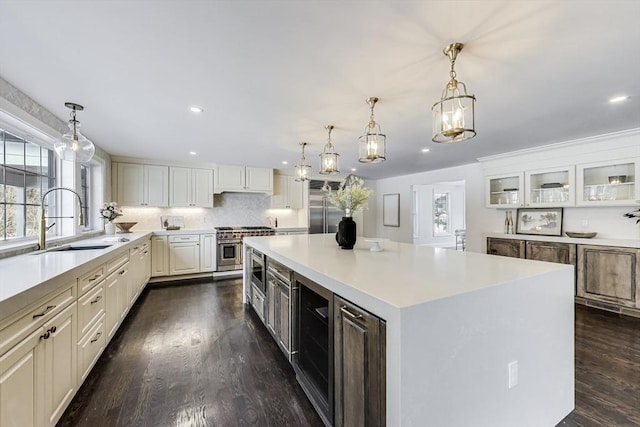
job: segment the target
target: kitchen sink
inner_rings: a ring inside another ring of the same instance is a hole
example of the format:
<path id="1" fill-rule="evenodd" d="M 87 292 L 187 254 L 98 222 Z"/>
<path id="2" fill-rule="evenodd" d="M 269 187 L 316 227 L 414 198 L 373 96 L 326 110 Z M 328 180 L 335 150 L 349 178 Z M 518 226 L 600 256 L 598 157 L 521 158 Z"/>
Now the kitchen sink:
<path id="1" fill-rule="evenodd" d="M 98 250 L 105 249 L 112 246 L 112 244 L 96 244 L 94 245 L 65 245 L 51 248 L 44 251 L 38 252 L 39 253 L 58 252 L 77 251 L 94 250 Z"/>

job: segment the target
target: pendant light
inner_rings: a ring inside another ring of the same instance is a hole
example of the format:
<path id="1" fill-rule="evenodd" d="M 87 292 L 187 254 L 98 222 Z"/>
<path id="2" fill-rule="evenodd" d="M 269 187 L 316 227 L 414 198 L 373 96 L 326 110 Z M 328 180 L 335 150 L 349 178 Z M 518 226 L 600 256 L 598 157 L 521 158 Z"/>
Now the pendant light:
<path id="1" fill-rule="evenodd" d="M 82 163 L 87 162 L 92 158 L 95 152 L 95 145 L 79 132 L 80 122 L 76 120 L 76 111 L 82 111 L 84 107 L 78 104 L 66 101 L 65 106 L 71 109 L 71 118 L 68 125 L 70 131 L 62 136 L 60 140 L 53 144 L 56 153 L 60 159 L 74 161 Z"/>
<path id="2" fill-rule="evenodd" d="M 359 137 L 359 162 L 366 163 L 380 163 L 386 160 L 386 135 L 382 134 L 380 127 L 374 120 L 374 105 L 380 100 L 376 97 L 371 97 L 366 100 L 371 110 L 370 120 L 363 135 Z"/>
<path id="3" fill-rule="evenodd" d="M 306 164 L 305 150 L 306 142 L 300 142 L 300 146 L 302 147 L 302 153 L 299 165 L 295 166 L 296 172 L 296 177 L 295 181 L 302 182 L 309 180 L 310 172 L 311 170 L 311 166 Z"/>
<path id="4" fill-rule="evenodd" d="M 335 152 L 335 148 L 331 141 L 331 133 L 334 127 L 333 125 L 329 125 L 324 128 L 328 130 L 328 140 L 323 150 L 322 154 L 320 154 L 320 167 L 319 174 L 339 174 L 338 160 L 339 154 Z"/>
<path id="5" fill-rule="evenodd" d="M 433 136 L 432 140 L 437 143 L 444 143 L 461 142 L 473 138 L 476 134 L 474 123 L 474 109 L 476 100 L 474 95 L 468 95 L 466 86 L 463 82 L 456 80 L 456 73 L 454 69 L 456 59 L 458 54 L 465 46 L 461 43 L 453 43 L 445 48 L 443 52 L 449 59 L 451 64 L 450 75 L 450 80 L 443 91 L 440 101 L 435 103 L 432 108 L 433 116 Z"/>

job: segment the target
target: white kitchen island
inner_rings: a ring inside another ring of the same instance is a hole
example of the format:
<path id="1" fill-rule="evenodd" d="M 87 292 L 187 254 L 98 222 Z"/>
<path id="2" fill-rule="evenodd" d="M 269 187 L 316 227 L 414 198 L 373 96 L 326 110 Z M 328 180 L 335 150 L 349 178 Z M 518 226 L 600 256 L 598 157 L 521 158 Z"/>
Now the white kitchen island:
<path id="1" fill-rule="evenodd" d="M 245 243 L 345 299 L 349 300 L 386 321 L 386 426 L 473 426 L 477 427 L 554 426 L 574 409 L 574 271 L 570 266 L 390 242 L 384 243 L 382 252 L 369 252 L 370 244 L 359 241 L 354 250 L 343 250 L 336 246 L 334 235 L 291 235 L 245 238 Z"/>

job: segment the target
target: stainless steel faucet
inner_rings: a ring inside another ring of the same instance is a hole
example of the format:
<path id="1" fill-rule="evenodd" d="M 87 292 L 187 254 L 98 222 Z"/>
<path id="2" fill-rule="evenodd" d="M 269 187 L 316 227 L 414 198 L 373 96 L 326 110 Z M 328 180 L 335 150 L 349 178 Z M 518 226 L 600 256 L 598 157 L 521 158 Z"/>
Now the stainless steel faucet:
<path id="1" fill-rule="evenodd" d="M 43 195 L 41 199 L 40 210 L 41 208 L 41 216 L 39 230 L 39 239 L 38 241 L 39 249 L 42 250 L 46 249 L 46 234 L 47 230 L 51 228 L 55 223 L 55 222 L 47 226 L 46 221 L 47 218 L 73 218 L 73 216 L 63 216 L 47 217 L 45 213 L 45 209 L 44 202 L 47 195 L 52 192 L 56 190 L 64 190 L 69 191 L 76 195 L 79 203 L 80 208 L 79 219 L 79 225 L 84 225 L 83 211 L 83 207 L 80 195 L 75 191 L 67 187 L 54 187 L 47 190 Z"/>

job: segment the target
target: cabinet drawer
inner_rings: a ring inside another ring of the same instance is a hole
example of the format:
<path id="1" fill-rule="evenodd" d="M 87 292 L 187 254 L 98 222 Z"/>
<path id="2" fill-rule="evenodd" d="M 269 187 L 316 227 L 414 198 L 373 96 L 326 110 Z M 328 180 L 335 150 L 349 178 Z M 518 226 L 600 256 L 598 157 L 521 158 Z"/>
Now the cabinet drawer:
<path id="1" fill-rule="evenodd" d="M 108 275 L 112 273 L 129 260 L 129 251 L 124 251 L 124 252 L 115 257 L 109 261 L 107 262 L 106 266 L 107 270 L 106 274 Z"/>
<path id="2" fill-rule="evenodd" d="M 105 278 L 105 267 L 106 266 L 102 265 L 88 273 L 82 276 L 78 280 L 78 294 L 81 296 L 90 289 L 103 279 Z"/>
<path id="3" fill-rule="evenodd" d="M 86 377 L 104 349 L 106 342 L 105 324 L 104 321 L 105 317 L 103 314 L 98 321 L 83 338 L 79 341 L 77 358 L 78 362 L 78 376 L 80 384 Z"/>
<path id="4" fill-rule="evenodd" d="M 260 319 L 264 322 L 265 318 L 264 319 L 265 298 L 263 294 L 254 286 L 252 286 L 253 295 L 252 304 L 254 308 Z"/>
<path id="5" fill-rule="evenodd" d="M 103 281 L 84 296 L 79 299 L 78 310 L 78 324 L 79 336 L 82 337 L 101 316 L 105 311 L 105 281 Z"/>
<path id="6" fill-rule="evenodd" d="M 0 324 L 0 356 L 26 336 L 52 318 L 76 299 L 74 281 L 67 284 L 64 290 L 49 298 L 35 305 L 35 307 L 28 310 L 15 317 L 12 317 L 13 321 L 9 321 L 5 328 Z"/>
<path id="7" fill-rule="evenodd" d="M 169 243 L 185 243 L 192 242 L 199 243 L 199 235 L 178 235 L 176 236 L 169 236 Z"/>

